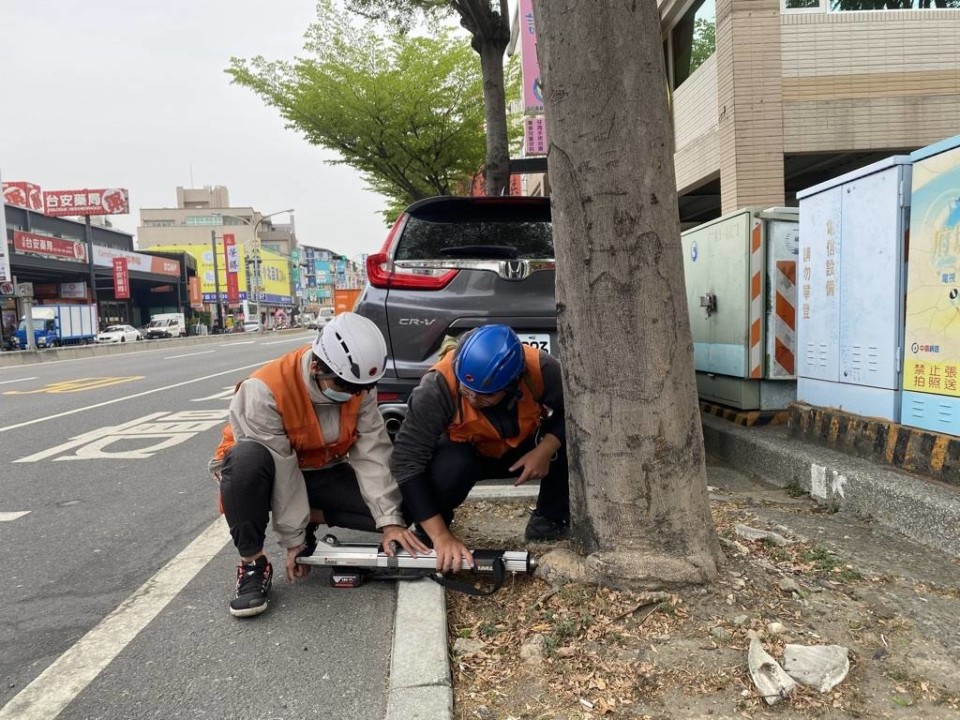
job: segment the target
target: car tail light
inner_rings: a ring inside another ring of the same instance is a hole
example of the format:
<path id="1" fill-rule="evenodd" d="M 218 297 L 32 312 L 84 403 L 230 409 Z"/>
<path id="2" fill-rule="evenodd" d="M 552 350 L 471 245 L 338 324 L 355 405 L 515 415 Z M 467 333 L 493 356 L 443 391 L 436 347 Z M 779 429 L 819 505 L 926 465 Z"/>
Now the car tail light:
<path id="1" fill-rule="evenodd" d="M 368 256 L 366 265 L 368 282 L 375 288 L 433 290 L 440 290 L 450 283 L 458 273 L 458 269 L 398 268 L 389 257 L 395 239 L 399 234 L 408 217 L 406 214 L 402 214 L 391 229 L 380 252 Z"/>
<path id="2" fill-rule="evenodd" d="M 377 397 L 378 403 L 391 403 L 398 402 L 400 398 L 399 393 L 395 392 L 378 391 L 378 395 Z"/>

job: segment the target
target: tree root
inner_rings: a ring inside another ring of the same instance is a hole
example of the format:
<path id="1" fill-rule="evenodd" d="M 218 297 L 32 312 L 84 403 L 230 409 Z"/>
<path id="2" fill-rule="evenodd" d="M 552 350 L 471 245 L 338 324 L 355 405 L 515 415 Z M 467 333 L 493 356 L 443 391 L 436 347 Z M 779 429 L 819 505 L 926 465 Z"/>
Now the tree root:
<path id="1" fill-rule="evenodd" d="M 709 557 L 701 558 L 702 565 L 689 558 L 633 552 L 601 552 L 585 557 L 567 549 L 557 549 L 547 553 L 538 560 L 537 576 L 556 586 L 571 583 L 584 583 L 599 584 L 606 587 L 639 590 L 653 590 L 670 589 L 692 585 L 703 585 L 712 582 L 717 577 L 717 569 Z"/>

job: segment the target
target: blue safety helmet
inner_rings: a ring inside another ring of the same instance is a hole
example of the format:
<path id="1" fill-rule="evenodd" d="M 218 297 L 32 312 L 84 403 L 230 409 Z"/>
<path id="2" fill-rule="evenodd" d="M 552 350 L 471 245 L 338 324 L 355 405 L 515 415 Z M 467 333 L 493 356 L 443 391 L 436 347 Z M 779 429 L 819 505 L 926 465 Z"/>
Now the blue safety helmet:
<path id="1" fill-rule="evenodd" d="M 473 392 L 484 394 L 492 394 L 504 389 L 520 377 L 525 367 L 523 347 L 515 332 L 507 325 L 488 325 L 481 327 L 470 333 L 460 348 L 455 361 L 455 374 L 460 383 Z"/>

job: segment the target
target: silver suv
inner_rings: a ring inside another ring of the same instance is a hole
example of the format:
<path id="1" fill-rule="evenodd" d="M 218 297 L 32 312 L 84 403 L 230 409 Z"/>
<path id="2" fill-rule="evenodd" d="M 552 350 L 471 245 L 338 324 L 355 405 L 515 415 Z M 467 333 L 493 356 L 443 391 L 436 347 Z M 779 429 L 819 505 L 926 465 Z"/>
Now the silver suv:
<path id="1" fill-rule="evenodd" d="M 408 207 L 391 229 L 380 252 L 367 257 L 368 284 L 354 310 L 376 322 L 389 344 L 386 372 L 379 384 L 379 400 L 390 434 L 395 435 L 405 415 L 407 398 L 424 373 L 434 364 L 444 338 L 457 336 L 470 329 L 493 322 L 511 325 L 523 341 L 556 354 L 555 267 L 549 199 L 536 197 L 464 197 L 444 196 L 421 200 Z"/>

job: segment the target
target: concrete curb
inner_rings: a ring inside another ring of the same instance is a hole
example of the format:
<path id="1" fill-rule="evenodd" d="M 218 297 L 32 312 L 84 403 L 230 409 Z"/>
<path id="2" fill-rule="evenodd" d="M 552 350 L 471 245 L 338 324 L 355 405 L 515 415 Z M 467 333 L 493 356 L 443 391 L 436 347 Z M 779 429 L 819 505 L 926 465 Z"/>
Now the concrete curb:
<path id="1" fill-rule="evenodd" d="M 447 720 L 453 718 L 453 694 L 449 660 L 445 589 L 428 578 L 415 581 L 398 583 L 398 592 L 385 720 Z M 467 500 L 509 500 L 536 499 L 538 486 L 483 485 L 472 488 Z"/>
<path id="2" fill-rule="evenodd" d="M 708 452 L 742 471 L 754 474 L 762 480 L 780 487 L 797 486 L 817 500 L 877 521 L 922 544 L 934 547 L 955 557 L 960 557 L 960 489 L 900 470 L 865 461 L 836 451 L 791 438 L 785 427 L 746 428 L 706 415 L 702 417 L 705 445 Z"/>
<path id="3" fill-rule="evenodd" d="M 931 478 L 960 487 L 960 438 L 896 423 L 882 419 L 858 416 L 832 408 L 817 407 L 794 402 L 789 409 L 789 430 L 791 437 L 818 445 L 828 447 L 873 462 L 924 475 Z"/>
<path id="4" fill-rule="evenodd" d="M 432 580 L 425 578 L 419 580 L 399 583 L 387 703 L 386 720 L 440 720 L 453 717 L 453 698 L 446 631 L 447 623 L 444 589 Z"/>

